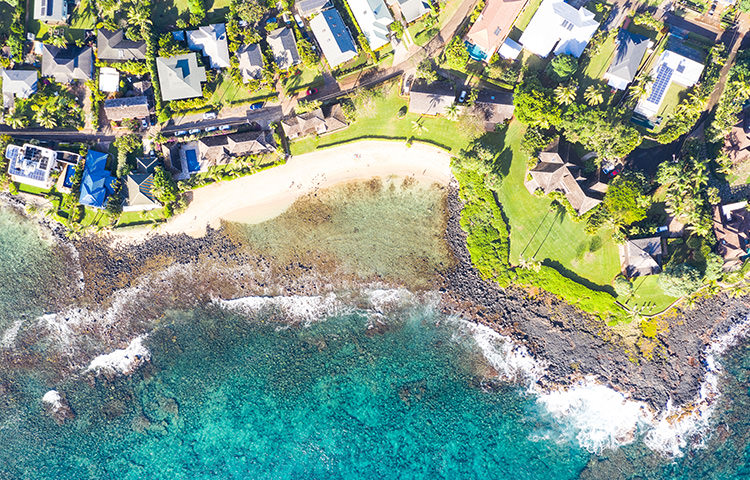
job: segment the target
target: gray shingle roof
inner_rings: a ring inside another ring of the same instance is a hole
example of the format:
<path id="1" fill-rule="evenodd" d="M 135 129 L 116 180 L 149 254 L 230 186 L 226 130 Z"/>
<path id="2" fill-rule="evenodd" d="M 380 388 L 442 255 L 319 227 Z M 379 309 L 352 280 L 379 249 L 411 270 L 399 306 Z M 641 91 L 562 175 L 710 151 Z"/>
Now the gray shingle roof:
<path id="1" fill-rule="evenodd" d="M 149 108 L 146 96 L 136 96 L 134 97 L 127 97 L 105 100 L 103 106 L 105 114 L 110 121 L 120 121 L 126 119 L 141 119 L 149 116 Z"/>
<path id="2" fill-rule="evenodd" d="M 299 0 L 294 3 L 294 7 L 299 14 L 306 17 L 312 15 L 321 11 L 329 4 L 329 0 Z"/>
<path id="3" fill-rule="evenodd" d="M 101 28 L 97 31 L 97 55 L 99 59 L 117 61 L 138 60 L 145 59 L 146 47 L 145 41 L 133 41 L 125 37 L 123 29 L 113 31 Z"/>
<path id="4" fill-rule="evenodd" d="M 429 84 L 422 81 L 415 81 L 411 87 L 409 98 L 409 111 L 421 115 L 444 115 L 446 111 L 455 101 L 455 92 L 452 86 L 445 82 L 436 82 Z"/>
<path id="5" fill-rule="evenodd" d="M 162 99 L 166 101 L 203 96 L 201 82 L 206 82 L 206 75 L 205 68 L 198 66 L 197 61 L 196 53 L 189 53 L 170 57 L 157 57 L 156 62 Z"/>
<path id="6" fill-rule="evenodd" d="M 91 47 L 85 47 L 81 49 L 74 47 L 70 47 L 63 49 L 49 45 L 44 44 L 42 47 L 42 75 L 53 77 L 58 83 L 68 83 L 74 80 L 88 80 L 92 79 L 94 62 L 93 51 Z"/>
<path id="7" fill-rule="evenodd" d="M 634 78 L 637 72 L 641 62 L 649 46 L 649 39 L 644 36 L 631 33 L 625 30 L 620 30 L 616 39 L 617 45 L 612 62 L 607 71 L 608 77 L 615 77 L 625 83 L 630 83 Z"/>
<path id="8" fill-rule="evenodd" d="M 4 100 L 4 104 L 7 108 L 12 105 L 15 97 L 27 98 L 37 90 L 38 71 L 34 70 L 12 70 L 2 69 L 2 91 Z"/>
<path id="9" fill-rule="evenodd" d="M 275 61 L 280 70 L 285 70 L 300 62 L 300 58 L 298 53 L 294 34 L 290 28 L 286 27 L 281 27 L 269 33 L 267 37 L 267 41 L 273 53 Z"/>
<path id="10" fill-rule="evenodd" d="M 236 52 L 239 62 L 239 69 L 243 77 L 243 81 L 246 83 L 252 80 L 261 78 L 264 64 L 261 50 L 258 44 L 244 45 Z"/>
<path id="11" fill-rule="evenodd" d="M 645 275 L 658 274 L 661 270 L 661 263 L 663 252 L 661 238 L 657 236 L 647 238 L 626 240 L 625 244 L 619 246 L 620 259 L 622 272 L 629 277 L 634 277 Z"/>

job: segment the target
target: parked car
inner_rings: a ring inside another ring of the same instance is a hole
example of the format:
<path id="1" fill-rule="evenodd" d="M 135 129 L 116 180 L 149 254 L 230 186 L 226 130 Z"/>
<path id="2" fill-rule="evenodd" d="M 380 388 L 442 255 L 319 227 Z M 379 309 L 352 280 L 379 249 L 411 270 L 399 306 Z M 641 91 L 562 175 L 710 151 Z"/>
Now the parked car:
<path id="1" fill-rule="evenodd" d="M 266 20 L 266 24 L 277 23 L 277 19 L 276 17 L 272 17 Z"/>
<path id="2" fill-rule="evenodd" d="M 231 129 L 231 126 L 229 125 L 223 125 L 218 127 L 220 129 L 218 130 L 225 131 Z"/>
<path id="3" fill-rule="evenodd" d="M 661 226 L 657 228 L 655 233 L 659 234 L 664 232 L 668 231 L 669 227 L 667 226 Z"/>
<path id="4" fill-rule="evenodd" d="M 462 90 L 459 96 L 458 101 L 459 103 L 463 103 L 465 101 L 467 94 L 467 90 Z"/>
<path id="5" fill-rule="evenodd" d="M 306 95 L 309 96 L 317 94 L 319 90 L 316 88 L 308 88 L 306 92 Z"/>
<path id="6" fill-rule="evenodd" d="M 254 103 L 249 106 L 249 110 L 258 110 L 262 108 L 264 104 L 262 103 L 264 102 L 257 102 L 255 103 Z"/>
<path id="7" fill-rule="evenodd" d="M 205 132 L 211 132 L 217 130 L 217 128 L 216 126 L 212 126 L 204 129 Z"/>
<path id="8" fill-rule="evenodd" d="M 205 120 L 216 119 L 217 117 L 217 113 L 215 112 L 205 112 L 203 115 L 203 119 Z"/>
<path id="9" fill-rule="evenodd" d="M 190 129 L 188 133 L 191 135 L 194 135 L 200 133 L 201 131 L 200 127 L 195 129 Z"/>
<path id="10" fill-rule="evenodd" d="M 150 125 L 148 120 L 146 119 L 142 119 L 141 125 L 143 129 L 147 129 Z"/>
<path id="11" fill-rule="evenodd" d="M 173 135 L 178 136 L 183 136 L 187 134 L 189 132 L 182 130 L 180 131 L 178 131 Z"/>
<path id="12" fill-rule="evenodd" d="M 294 18 L 298 26 L 301 30 L 304 30 L 304 24 L 301 18 L 297 13 L 296 15 L 295 13 Z"/>

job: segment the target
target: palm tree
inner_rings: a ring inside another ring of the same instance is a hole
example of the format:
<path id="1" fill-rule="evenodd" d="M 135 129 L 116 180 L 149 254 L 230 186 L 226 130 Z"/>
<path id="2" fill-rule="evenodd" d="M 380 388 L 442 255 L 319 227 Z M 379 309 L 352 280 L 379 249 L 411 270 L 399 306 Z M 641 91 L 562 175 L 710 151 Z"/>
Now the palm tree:
<path id="1" fill-rule="evenodd" d="M 455 102 L 445 109 L 445 117 L 452 121 L 456 121 L 458 119 L 459 113 L 458 105 Z"/>
<path id="2" fill-rule="evenodd" d="M 639 82 L 635 83 L 629 87 L 629 96 L 637 101 L 644 97 L 647 93 L 646 84 L 645 82 Z"/>
<path id="3" fill-rule="evenodd" d="M 22 129 L 28 126 L 28 120 L 22 115 L 18 111 L 14 111 L 14 112 L 5 117 L 5 123 L 9 126 L 14 129 Z"/>
<path id="4" fill-rule="evenodd" d="M 421 134 L 426 132 L 429 130 L 423 125 L 421 117 L 417 120 L 412 121 L 412 130 L 417 134 Z"/>
<path id="5" fill-rule="evenodd" d="M 65 37 L 64 31 L 61 27 L 57 29 L 50 30 L 47 42 L 51 45 L 63 49 L 67 47 L 67 41 Z"/>
<path id="6" fill-rule="evenodd" d="M 556 98 L 558 102 L 564 105 L 568 105 L 572 104 L 575 100 L 577 92 L 578 85 L 574 82 L 567 85 L 560 85 L 555 88 L 554 93 Z"/>
<path id="7" fill-rule="evenodd" d="M 57 119 L 47 110 L 42 109 L 37 111 L 35 115 L 35 119 L 38 124 L 44 128 L 51 129 L 57 127 Z"/>
<path id="8" fill-rule="evenodd" d="M 600 86 L 593 85 L 589 85 L 584 92 L 584 97 L 586 101 L 590 106 L 594 106 L 599 105 L 604 102 L 603 96 L 603 92 Z"/>

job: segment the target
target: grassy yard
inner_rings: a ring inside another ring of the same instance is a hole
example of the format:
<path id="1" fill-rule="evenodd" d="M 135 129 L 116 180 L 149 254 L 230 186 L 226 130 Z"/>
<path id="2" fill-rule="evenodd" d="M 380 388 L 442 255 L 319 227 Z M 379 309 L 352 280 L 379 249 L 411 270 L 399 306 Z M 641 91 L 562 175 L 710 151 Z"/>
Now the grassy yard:
<path id="1" fill-rule="evenodd" d="M 81 0 L 80 4 L 75 8 L 70 17 L 69 26 L 63 26 L 66 38 L 70 43 L 84 38 L 85 30 L 90 30 L 96 28 L 96 15 L 94 3 L 89 0 Z M 27 31 L 35 34 L 37 40 L 44 41 L 51 26 L 35 19 L 29 14 L 27 25 Z M 29 0 L 29 8 L 33 8 L 34 2 L 40 0 Z"/>
<path id="2" fill-rule="evenodd" d="M 276 93 L 270 89 L 264 88 L 251 93 L 244 84 L 235 82 L 230 75 L 225 75 L 224 79 L 214 92 L 208 103 L 218 106 L 241 102 L 251 102 L 256 99 L 259 101 Z"/>
<path id="3" fill-rule="evenodd" d="M 156 0 L 153 5 L 153 9 L 152 20 L 157 31 L 167 31 L 173 28 L 178 18 L 183 18 L 187 20 L 189 16 L 188 4 L 187 0 Z M 208 0 L 205 2 L 207 14 L 205 21 L 201 24 L 224 22 L 229 9 L 230 0 Z"/>
<path id="4" fill-rule="evenodd" d="M 616 45 L 615 44 L 615 37 L 611 34 L 600 48 L 596 55 L 592 56 L 584 72 L 585 75 L 593 79 L 601 79 L 607 70 L 611 62 L 614 57 Z"/>
<path id="5" fill-rule="evenodd" d="M 300 74 L 290 77 L 284 81 L 285 88 L 289 93 L 293 93 L 305 89 L 312 87 L 318 87 L 323 85 L 324 81 L 322 74 L 318 69 L 314 69 L 302 67 Z"/>
<path id="6" fill-rule="evenodd" d="M 528 25 L 536 11 L 541 4 L 543 0 L 529 0 L 527 5 L 518 17 L 514 25 L 514 30 L 517 29 L 522 32 Z"/>
<path id="7" fill-rule="evenodd" d="M 571 278 L 600 287 L 607 287 L 620 270 L 618 250 L 609 232 L 603 230 L 596 237 L 584 233 L 584 224 L 572 221 L 569 215 L 551 208 L 551 200 L 546 197 L 540 197 L 530 194 L 523 184 L 526 172 L 527 157 L 520 149 L 520 143 L 523 133 L 523 126 L 518 122 L 513 122 L 508 129 L 505 141 L 506 149 L 503 153 L 508 163 L 508 172 L 501 187 L 498 197 L 508 218 L 510 227 L 510 260 L 517 264 L 520 257 L 533 258 L 556 268 L 565 275 Z"/>
<path id="8" fill-rule="evenodd" d="M 665 118 L 672 113 L 675 108 L 679 103 L 682 97 L 685 93 L 687 89 L 685 87 L 672 83 L 665 94 L 656 116 Z M 660 130 L 659 126 L 655 130 L 656 131 Z"/>
<path id="9" fill-rule="evenodd" d="M 299 140 L 291 144 L 291 154 L 297 155 L 326 147 L 361 139 L 384 139 L 405 140 L 409 138 L 425 141 L 452 151 L 456 151 L 466 146 L 468 138 L 457 132 L 455 122 L 442 118 L 422 117 L 408 112 L 403 118 L 397 118 L 397 112 L 409 102 L 398 95 L 399 87 L 396 83 L 387 87 L 383 95 L 375 100 L 375 114 L 368 118 L 360 118 L 344 130 L 320 137 L 310 137 Z M 413 122 L 418 120 L 423 124 L 426 130 L 420 133 L 416 133 L 413 128 Z"/>
<path id="10" fill-rule="evenodd" d="M 626 302 L 622 303 L 631 308 L 635 307 L 640 309 L 643 314 L 649 315 L 661 312 L 677 299 L 666 295 L 658 284 L 659 279 L 659 275 L 651 275 L 642 277 L 636 278 L 633 283 L 635 295 Z"/>
<path id="11" fill-rule="evenodd" d="M 148 211 L 123 212 L 120 216 L 118 222 L 115 227 L 116 228 L 128 227 L 159 223 L 165 220 L 163 209 L 161 208 Z"/>

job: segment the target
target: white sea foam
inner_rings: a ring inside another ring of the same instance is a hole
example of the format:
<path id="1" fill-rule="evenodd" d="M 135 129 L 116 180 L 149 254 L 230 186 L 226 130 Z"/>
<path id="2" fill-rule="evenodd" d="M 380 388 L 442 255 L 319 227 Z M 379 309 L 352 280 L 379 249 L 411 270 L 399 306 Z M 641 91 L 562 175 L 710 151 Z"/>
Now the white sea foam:
<path id="1" fill-rule="evenodd" d="M 57 390 L 51 390 L 43 394 L 42 401 L 50 405 L 53 411 L 57 411 L 63 407 L 62 398 Z"/>
<path id="2" fill-rule="evenodd" d="M 8 349 L 13 348 L 18 332 L 20 328 L 24 321 L 23 319 L 14 321 L 8 329 L 3 332 L 2 339 L 0 339 L 0 348 Z"/>
<path id="3" fill-rule="evenodd" d="M 640 436 L 649 448 L 666 456 L 677 457 L 682 456 L 688 448 L 700 446 L 708 431 L 710 417 L 720 393 L 719 380 L 722 369 L 719 359 L 737 340 L 750 334 L 750 317 L 710 343 L 704 351 L 705 375 L 698 398 L 691 404 L 676 408 L 669 402 L 662 411 L 657 413 L 646 404 L 604 385 L 595 376 L 588 376 L 568 387 L 550 391 L 544 389 L 536 382 L 544 374 L 545 366 L 533 359 L 523 347 L 513 346 L 512 340 L 497 333 L 486 327 L 475 326 L 473 330 L 474 339 L 488 361 L 499 373 L 501 378 L 526 379 L 529 390 L 537 396 L 537 401 L 561 424 L 572 429 L 580 446 L 595 453 L 630 443 Z"/>
<path id="4" fill-rule="evenodd" d="M 142 335 L 133 339 L 125 349 L 118 349 L 106 354 L 99 355 L 92 360 L 86 370 L 87 372 L 91 371 L 97 374 L 104 373 L 123 375 L 129 375 L 142 364 L 150 359 L 150 351 L 142 344 L 147 335 Z"/>
<path id="5" fill-rule="evenodd" d="M 336 295 L 332 293 L 327 295 L 313 296 L 250 296 L 227 300 L 216 298 L 213 303 L 227 310 L 246 315 L 252 315 L 264 310 L 278 310 L 288 319 L 307 323 L 319 320 L 328 316 L 340 314 L 348 310 L 344 303 L 340 301 Z"/>

